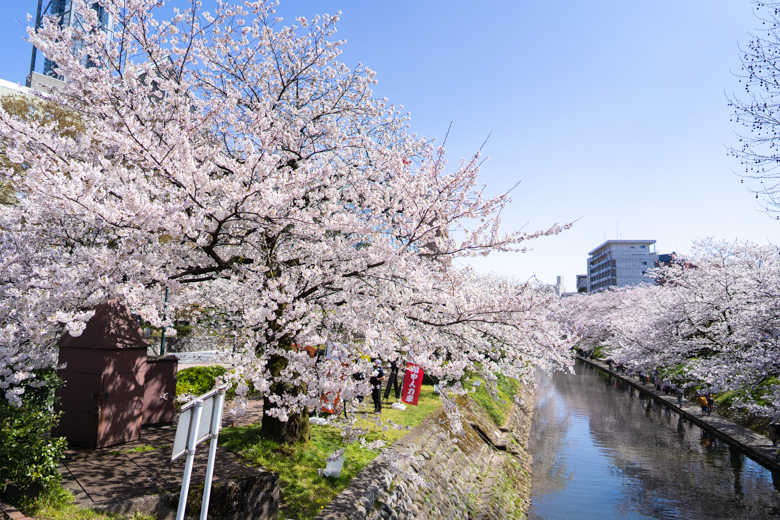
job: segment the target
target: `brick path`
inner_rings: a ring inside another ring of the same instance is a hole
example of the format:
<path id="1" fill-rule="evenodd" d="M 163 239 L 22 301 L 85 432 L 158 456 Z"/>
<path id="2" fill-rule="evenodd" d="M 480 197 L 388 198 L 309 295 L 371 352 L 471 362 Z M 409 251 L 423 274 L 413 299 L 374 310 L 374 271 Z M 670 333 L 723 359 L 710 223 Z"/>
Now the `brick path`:
<path id="1" fill-rule="evenodd" d="M 181 457 L 173 462 L 169 461 L 175 434 L 175 425 L 168 426 L 143 428 L 139 440 L 120 445 L 98 449 L 71 447 L 65 451 L 60 471 L 63 477 L 63 486 L 71 491 L 81 505 L 122 499 L 165 491 L 176 491 L 180 489 L 185 459 Z M 253 474 L 257 470 L 235 455 L 222 448 L 218 448 L 215 468 L 214 481 L 245 475 Z M 223 427 L 248 425 L 260 420 L 262 416 L 262 400 L 250 400 L 245 416 L 232 416 L 225 412 Z M 205 442 L 197 447 L 192 479 L 192 483 L 196 485 L 205 481 L 205 470 L 209 444 Z M 149 446 L 155 449 L 146 451 L 132 451 Z M 227 402 L 226 411 L 230 408 Z"/>

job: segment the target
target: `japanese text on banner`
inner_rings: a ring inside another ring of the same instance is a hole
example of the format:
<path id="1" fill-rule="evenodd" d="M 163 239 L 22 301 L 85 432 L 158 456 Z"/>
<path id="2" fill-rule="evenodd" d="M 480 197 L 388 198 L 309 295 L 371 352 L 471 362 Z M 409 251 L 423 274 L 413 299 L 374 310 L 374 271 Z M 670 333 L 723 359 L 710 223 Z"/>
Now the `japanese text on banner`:
<path id="1" fill-rule="evenodd" d="M 402 388 L 402 394 L 401 401 L 406 404 L 417 405 L 423 378 L 423 369 L 412 363 L 408 363 L 406 368 L 404 380 Z"/>

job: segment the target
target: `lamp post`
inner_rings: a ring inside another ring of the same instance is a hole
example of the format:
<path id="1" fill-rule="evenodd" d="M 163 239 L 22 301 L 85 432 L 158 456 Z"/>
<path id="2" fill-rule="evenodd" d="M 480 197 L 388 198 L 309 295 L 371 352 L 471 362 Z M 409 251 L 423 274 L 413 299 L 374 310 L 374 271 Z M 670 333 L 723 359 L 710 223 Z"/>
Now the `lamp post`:
<path id="1" fill-rule="evenodd" d="M 165 327 L 162 328 L 160 347 L 160 355 L 162 356 L 166 355 L 166 342 Z M 166 319 L 167 306 L 169 294 L 169 289 L 166 285 L 165 296 L 165 300 L 163 317 L 163 321 L 167 320 Z"/>

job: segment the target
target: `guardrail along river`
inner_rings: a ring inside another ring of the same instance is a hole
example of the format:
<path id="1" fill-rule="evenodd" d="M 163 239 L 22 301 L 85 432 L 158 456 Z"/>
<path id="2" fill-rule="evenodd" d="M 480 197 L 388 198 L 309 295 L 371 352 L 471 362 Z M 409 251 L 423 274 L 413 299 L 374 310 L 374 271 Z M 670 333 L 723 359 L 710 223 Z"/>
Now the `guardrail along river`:
<path id="1" fill-rule="evenodd" d="M 763 519 L 780 518 L 780 477 L 679 415 L 628 385 L 578 360 L 576 366 L 576 375 L 538 372 L 534 414 L 530 438 L 530 450 L 533 457 L 533 492 L 530 519 L 578 519 Z"/>

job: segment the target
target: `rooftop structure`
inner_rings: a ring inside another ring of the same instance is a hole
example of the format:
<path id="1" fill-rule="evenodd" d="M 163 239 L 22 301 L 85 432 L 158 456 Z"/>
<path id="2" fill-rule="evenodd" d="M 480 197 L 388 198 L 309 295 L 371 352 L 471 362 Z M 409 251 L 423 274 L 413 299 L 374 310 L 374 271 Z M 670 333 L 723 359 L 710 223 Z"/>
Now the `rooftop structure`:
<path id="1" fill-rule="evenodd" d="M 26 87 L 6 80 L 0 79 L 0 96 L 11 95 L 18 95 L 35 96 L 35 91 L 41 92 L 45 92 L 48 87 L 57 88 L 64 83 L 59 80 L 51 77 L 45 76 L 34 71 L 29 78 L 29 85 Z"/>

